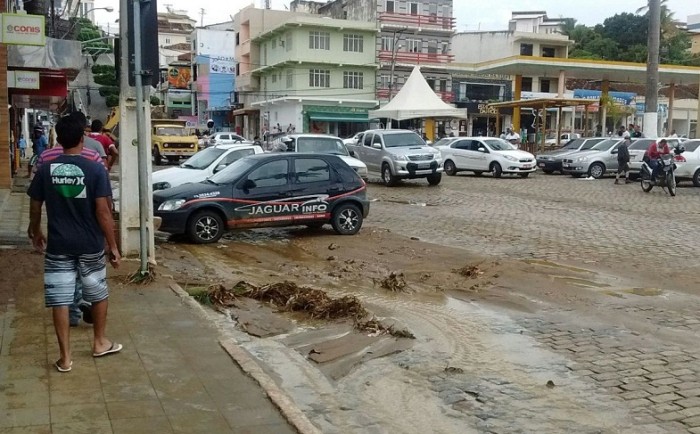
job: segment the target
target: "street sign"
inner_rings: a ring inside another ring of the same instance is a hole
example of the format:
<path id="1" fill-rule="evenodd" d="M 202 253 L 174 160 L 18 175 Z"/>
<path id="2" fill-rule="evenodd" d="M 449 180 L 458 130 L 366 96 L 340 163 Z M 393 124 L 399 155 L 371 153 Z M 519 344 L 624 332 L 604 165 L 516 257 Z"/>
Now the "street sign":
<path id="1" fill-rule="evenodd" d="M 150 77 L 145 77 L 143 82 L 144 86 L 149 84 L 156 88 L 159 84 L 159 65 L 158 32 L 157 3 L 156 0 L 130 0 L 129 4 L 133 1 L 140 3 L 140 22 L 139 24 L 141 32 L 141 48 L 142 70 L 150 72 Z M 133 7 L 128 7 L 128 33 L 130 36 L 128 39 L 128 52 L 129 66 L 128 77 L 130 86 L 135 86 L 135 78 L 134 37 L 134 14 Z"/>
<path id="2" fill-rule="evenodd" d="M 22 14 L 15 14 L 3 13 L 0 19 L 0 26 L 2 30 L 0 33 L 0 42 L 6 44 L 19 45 L 44 46 L 46 43 L 45 30 L 45 17 L 40 15 Z"/>

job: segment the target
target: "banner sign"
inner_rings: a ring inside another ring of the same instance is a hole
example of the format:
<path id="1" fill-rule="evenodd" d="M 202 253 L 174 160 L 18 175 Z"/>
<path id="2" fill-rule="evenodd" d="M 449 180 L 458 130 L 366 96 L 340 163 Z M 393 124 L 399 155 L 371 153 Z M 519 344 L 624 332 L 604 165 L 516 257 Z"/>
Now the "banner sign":
<path id="1" fill-rule="evenodd" d="M 8 79 L 8 88 L 29 89 L 37 90 L 40 89 L 40 73 L 37 71 L 8 71 L 7 75 Z"/>
<path id="2" fill-rule="evenodd" d="M 18 45 L 23 45 L 42 46 L 46 44 L 45 27 L 45 17 L 41 15 L 21 14 L 15 14 L 3 13 L 0 18 L 0 25 L 2 30 L 0 33 L 0 42 L 5 44 Z"/>
<path id="3" fill-rule="evenodd" d="M 191 78 L 191 72 L 190 67 L 186 66 L 169 66 L 167 71 L 168 83 L 170 88 L 179 89 L 188 89 Z"/>
<path id="4" fill-rule="evenodd" d="M 631 105 L 636 97 L 636 93 L 626 92 L 612 92 L 608 92 L 609 97 L 613 99 L 615 103 L 628 106 Z M 596 90 L 578 89 L 574 89 L 574 98 L 590 99 L 595 100 L 600 99 L 602 95 L 602 91 Z"/>
<path id="5" fill-rule="evenodd" d="M 234 57 L 230 56 L 215 56 L 210 58 L 210 73 L 215 74 L 227 74 L 231 75 L 235 74 L 236 68 L 235 61 Z"/>

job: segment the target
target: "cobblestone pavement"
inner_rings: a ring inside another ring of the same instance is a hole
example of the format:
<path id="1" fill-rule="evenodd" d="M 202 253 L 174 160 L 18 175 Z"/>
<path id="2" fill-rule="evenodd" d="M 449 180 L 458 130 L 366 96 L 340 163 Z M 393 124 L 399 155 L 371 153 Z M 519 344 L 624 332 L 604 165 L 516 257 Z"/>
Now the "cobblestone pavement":
<path id="1" fill-rule="evenodd" d="M 608 395 L 613 403 L 633 414 L 632 432 L 700 433 L 700 348 L 696 345 L 700 328 L 700 299 L 691 287 L 700 288 L 697 276 L 700 260 L 697 254 L 700 243 L 700 189 L 680 188 L 675 199 L 658 190 L 644 194 L 638 184 L 615 186 L 612 179 L 588 181 L 558 176 L 537 175 L 529 179 L 498 179 L 468 176 L 445 177 L 440 187 L 428 187 L 424 181 L 410 181 L 392 189 L 370 183 L 369 191 L 373 202 L 367 225 L 387 228 L 402 235 L 464 248 L 474 253 L 517 260 L 534 258 L 575 265 L 592 270 L 603 270 L 610 275 L 624 275 L 627 281 L 634 281 L 649 292 L 617 292 L 620 288 L 580 288 L 592 294 L 589 304 L 582 306 L 560 303 L 542 296 L 541 309 L 535 313 L 510 312 L 513 318 L 540 346 L 568 359 L 566 367 L 572 375 Z M 673 275 L 684 278 L 684 291 L 677 290 Z M 656 271 L 664 277 L 651 283 L 649 270 Z M 495 393 L 493 387 L 486 387 L 487 393 Z M 473 405 L 464 410 L 473 413 Z"/>

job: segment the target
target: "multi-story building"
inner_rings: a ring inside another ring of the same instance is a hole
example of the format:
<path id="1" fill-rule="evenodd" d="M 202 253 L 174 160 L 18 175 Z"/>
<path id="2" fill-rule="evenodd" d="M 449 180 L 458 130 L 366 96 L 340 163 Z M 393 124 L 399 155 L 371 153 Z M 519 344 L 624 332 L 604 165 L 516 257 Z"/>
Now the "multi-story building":
<path id="1" fill-rule="evenodd" d="M 687 21 L 687 30 L 689 33 L 691 41 L 691 45 L 690 49 L 691 53 L 696 54 L 700 54 L 700 14 L 689 15 Z"/>
<path id="2" fill-rule="evenodd" d="M 178 60 L 178 56 L 188 51 L 191 45 L 192 35 L 196 25 L 196 21 L 187 16 L 186 13 L 168 8 L 167 12 L 158 12 L 158 32 L 159 64 L 161 69 L 166 69 L 170 63 Z"/>
<path id="3" fill-rule="evenodd" d="M 243 106 L 235 111 L 237 127 L 241 128 L 244 135 L 253 136 L 268 128 L 271 132 L 286 131 L 290 125 L 298 132 L 327 133 L 342 136 L 348 136 L 368 127 L 367 111 L 377 106 L 375 82 L 377 67 L 375 61 L 376 27 L 374 23 L 324 18 L 305 13 L 277 11 L 245 8 L 234 18 L 237 34 L 237 75 L 236 87 L 239 103 Z"/>
<path id="4" fill-rule="evenodd" d="M 295 0 L 290 5 L 290 10 L 302 10 L 336 18 L 376 23 L 378 30 L 376 52 L 379 69 L 377 73 L 377 98 L 383 103 L 388 102 L 402 86 L 416 65 L 420 65 L 422 72 L 433 89 L 447 102 L 452 102 L 453 97 L 451 85 L 450 74 L 445 67 L 452 63 L 454 57 L 451 53 L 451 38 L 454 32 L 453 0 L 426 0 L 422 1 L 408 0 L 334 0 L 324 4 L 311 1 Z"/>

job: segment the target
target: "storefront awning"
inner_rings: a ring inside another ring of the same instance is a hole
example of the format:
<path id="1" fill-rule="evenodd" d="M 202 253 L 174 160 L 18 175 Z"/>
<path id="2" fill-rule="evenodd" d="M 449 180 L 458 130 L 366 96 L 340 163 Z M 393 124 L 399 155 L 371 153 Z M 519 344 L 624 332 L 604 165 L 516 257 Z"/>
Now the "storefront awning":
<path id="1" fill-rule="evenodd" d="M 369 122 L 367 113 L 343 113 L 321 112 L 308 112 L 309 119 L 315 121 L 338 122 L 349 122 L 364 123 Z"/>

